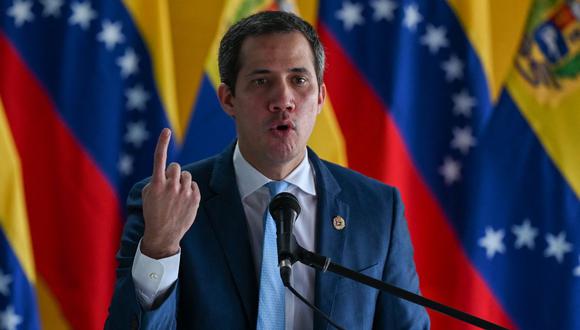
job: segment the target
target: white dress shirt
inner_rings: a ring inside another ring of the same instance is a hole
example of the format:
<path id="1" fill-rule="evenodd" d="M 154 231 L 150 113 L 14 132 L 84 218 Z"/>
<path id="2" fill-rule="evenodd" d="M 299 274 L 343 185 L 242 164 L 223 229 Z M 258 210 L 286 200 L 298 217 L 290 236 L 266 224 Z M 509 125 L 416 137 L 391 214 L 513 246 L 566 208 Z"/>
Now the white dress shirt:
<path id="1" fill-rule="evenodd" d="M 259 283 L 263 237 L 263 215 L 270 199 L 269 189 L 263 185 L 271 181 L 247 162 L 236 145 L 233 157 L 234 170 L 238 187 L 247 221 L 251 248 L 255 263 L 255 275 Z M 294 235 L 298 243 L 307 250 L 314 251 L 315 245 L 316 230 L 315 221 L 317 209 L 317 199 L 315 187 L 315 174 L 305 151 L 305 156 L 302 162 L 283 180 L 290 184 L 287 191 L 295 195 L 302 207 L 302 211 L 297 220 L 294 227 Z M 157 297 L 163 295 L 177 279 L 179 267 L 180 253 L 170 257 L 157 260 L 147 257 L 141 253 L 139 243 L 132 270 L 137 295 L 143 307 L 150 308 Z M 313 329 L 313 311 L 286 289 L 285 303 L 286 317 L 286 329 Z M 293 267 L 291 285 L 309 301 L 314 303 L 315 270 L 300 263 L 296 263 Z"/>

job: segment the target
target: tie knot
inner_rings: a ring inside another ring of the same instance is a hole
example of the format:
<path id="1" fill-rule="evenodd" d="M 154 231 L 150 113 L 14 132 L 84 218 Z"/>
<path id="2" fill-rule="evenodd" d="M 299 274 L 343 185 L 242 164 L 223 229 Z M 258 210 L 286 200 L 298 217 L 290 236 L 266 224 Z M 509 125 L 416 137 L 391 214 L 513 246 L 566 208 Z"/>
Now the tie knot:
<path id="1" fill-rule="evenodd" d="M 268 183 L 265 185 L 269 188 L 270 194 L 270 196 L 273 197 L 282 192 L 286 190 L 289 184 L 287 182 L 283 181 L 272 181 Z"/>

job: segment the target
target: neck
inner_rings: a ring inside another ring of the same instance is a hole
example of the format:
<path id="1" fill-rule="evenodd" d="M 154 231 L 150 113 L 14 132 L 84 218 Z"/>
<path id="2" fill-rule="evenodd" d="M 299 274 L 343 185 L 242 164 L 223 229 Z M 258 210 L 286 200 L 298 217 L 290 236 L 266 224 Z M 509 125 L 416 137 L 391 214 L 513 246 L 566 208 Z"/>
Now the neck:
<path id="1" fill-rule="evenodd" d="M 283 164 L 279 166 L 260 166 L 256 164 L 250 163 L 253 166 L 266 177 L 272 180 L 279 181 L 285 179 L 294 169 L 298 167 L 302 159 L 301 159 L 294 164 Z"/>

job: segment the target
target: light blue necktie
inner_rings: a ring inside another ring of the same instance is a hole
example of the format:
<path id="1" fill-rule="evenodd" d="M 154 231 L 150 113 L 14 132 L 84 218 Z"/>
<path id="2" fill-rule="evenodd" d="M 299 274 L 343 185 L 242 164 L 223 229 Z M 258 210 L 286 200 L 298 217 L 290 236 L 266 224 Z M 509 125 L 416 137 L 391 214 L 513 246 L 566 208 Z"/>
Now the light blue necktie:
<path id="1" fill-rule="evenodd" d="M 280 275 L 278 265 L 278 254 L 276 240 L 276 228 L 275 223 L 268 210 L 267 205 L 264 216 L 264 229 L 262 259 L 260 279 L 259 306 L 258 311 L 257 330 L 283 330 L 285 327 L 285 290 Z M 270 191 L 270 199 L 279 193 L 284 191 L 288 187 L 288 183 L 281 181 L 272 181 L 266 184 Z"/>

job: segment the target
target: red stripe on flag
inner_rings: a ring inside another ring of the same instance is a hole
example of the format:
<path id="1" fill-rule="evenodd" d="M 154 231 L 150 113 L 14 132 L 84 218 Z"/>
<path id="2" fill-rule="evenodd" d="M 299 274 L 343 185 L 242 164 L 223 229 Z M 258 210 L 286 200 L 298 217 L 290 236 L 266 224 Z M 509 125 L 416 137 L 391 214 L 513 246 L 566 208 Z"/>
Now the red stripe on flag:
<path id="1" fill-rule="evenodd" d="M 119 244 L 121 222 L 118 202 L 115 191 L 57 114 L 49 97 L 4 35 L 0 33 L 0 94 L 4 103 L 6 113 L 21 161 L 28 214 L 36 267 L 39 274 L 59 301 L 61 310 L 74 329 L 102 329 L 113 289 L 115 265 L 114 256 Z"/>
<path id="2" fill-rule="evenodd" d="M 379 98 L 324 26 L 319 26 L 319 32 L 327 51 L 328 63 L 325 81 L 340 126 L 345 138 L 349 167 L 370 176 L 399 188 L 406 205 L 406 212 L 415 250 L 415 258 L 420 279 L 421 289 L 424 295 L 481 317 L 511 328 L 516 328 L 481 276 L 469 261 L 459 241 L 436 200 L 413 163 L 396 125 Z M 467 325 L 438 313 L 429 311 L 434 329 L 466 329 Z"/>

